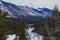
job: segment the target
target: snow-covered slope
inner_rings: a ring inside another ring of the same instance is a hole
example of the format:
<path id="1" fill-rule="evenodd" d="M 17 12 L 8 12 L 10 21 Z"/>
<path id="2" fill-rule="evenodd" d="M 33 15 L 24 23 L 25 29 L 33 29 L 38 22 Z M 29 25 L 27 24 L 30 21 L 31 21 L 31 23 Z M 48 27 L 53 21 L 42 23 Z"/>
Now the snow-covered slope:
<path id="1" fill-rule="evenodd" d="M 47 8 L 38 8 L 36 9 L 32 7 L 24 6 L 18 6 L 14 4 L 9 3 L 2 1 L 0 1 L 0 8 L 4 11 L 8 11 L 8 14 L 10 14 L 6 17 L 18 18 L 25 18 L 34 19 L 47 18 L 51 16 L 52 10 L 51 10 Z"/>

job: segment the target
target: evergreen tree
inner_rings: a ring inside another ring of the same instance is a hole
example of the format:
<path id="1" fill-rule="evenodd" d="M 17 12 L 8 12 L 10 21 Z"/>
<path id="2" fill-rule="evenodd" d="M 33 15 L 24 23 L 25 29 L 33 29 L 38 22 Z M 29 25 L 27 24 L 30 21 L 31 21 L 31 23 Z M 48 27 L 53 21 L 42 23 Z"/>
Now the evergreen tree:
<path id="1" fill-rule="evenodd" d="M 60 34 L 59 30 L 60 32 L 60 14 L 56 5 L 53 12 L 53 19 L 55 30 L 53 34 L 55 34 L 55 36 L 59 37 L 57 36 L 58 34 L 60 38 L 59 32 Z M 59 38 L 58 37 L 58 39 L 59 39 Z M 56 40 L 57 40 L 57 39 L 56 38 Z"/>
<path id="2" fill-rule="evenodd" d="M 58 19 L 59 21 L 59 14 L 57 6 L 55 4 L 55 7 L 52 14 L 53 26 L 55 29 Z"/>
<path id="3" fill-rule="evenodd" d="M 25 32 L 26 34 L 26 26 L 27 24 L 23 21 L 19 21 L 19 23 L 16 23 L 17 22 L 16 20 L 15 24 L 13 22 L 13 30 L 16 35 L 17 35 L 16 38 L 16 40 L 19 35 L 19 40 L 27 40 L 26 36 Z"/>
<path id="4" fill-rule="evenodd" d="M 2 13 L 1 8 L 0 10 L 0 40 L 6 40 L 6 35 L 10 34 L 12 31 L 12 29 L 11 31 L 7 25 L 8 25 L 8 20 L 6 20 L 6 16 L 8 15 L 8 12 Z"/>

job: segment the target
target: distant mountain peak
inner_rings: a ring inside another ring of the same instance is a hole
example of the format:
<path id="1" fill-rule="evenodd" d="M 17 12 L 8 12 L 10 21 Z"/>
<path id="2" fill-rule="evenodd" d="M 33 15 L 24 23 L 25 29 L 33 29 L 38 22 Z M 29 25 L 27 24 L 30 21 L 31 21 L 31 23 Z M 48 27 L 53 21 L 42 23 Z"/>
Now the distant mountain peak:
<path id="1" fill-rule="evenodd" d="M 0 1 L 0 5 L 2 3 L 1 0 Z"/>
<path id="2" fill-rule="evenodd" d="M 3 0 L 0 0 L 1 1 Z"/>
<path id="3" fill-rule="evenodd" d="M 14 4 L 6 2 L 0 0 L 0 9 L 1 7 L 4 8 L 5 12 L 7 9 L 9 13 L 7 14 L 9 14 L 8 17 L 17 18 L 18 18 L 31 19 L 36 19 L 47 18 L 51 16 L 51 12 L 53 12 L 49 10 L 51 9 L 45 8 L 38 8 L 36 9 L 32 7 L 24 6 L 18 6 Z"/>
<path id="4" fill-rule="evenodd" d="M 1 3 L 5 1 L 0 0 Z"/>

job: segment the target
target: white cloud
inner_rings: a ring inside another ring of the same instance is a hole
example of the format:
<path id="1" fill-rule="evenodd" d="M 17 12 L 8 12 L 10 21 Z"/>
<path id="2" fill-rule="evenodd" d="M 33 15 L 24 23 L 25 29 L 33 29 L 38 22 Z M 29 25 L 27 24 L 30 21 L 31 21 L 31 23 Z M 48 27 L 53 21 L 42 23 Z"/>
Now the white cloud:
<path id="1" fill-rule="evenodd" d="M 13 3 L 19 5 L 27 5 L 33 7 L 31 6 L 36 7 L 46 7 L 52 9 L 55 5 L 56 4 L 60 10 L 60 7 L 59 3 L 60 5 L 60 0 L 3 0 L 5 1 Z"/>

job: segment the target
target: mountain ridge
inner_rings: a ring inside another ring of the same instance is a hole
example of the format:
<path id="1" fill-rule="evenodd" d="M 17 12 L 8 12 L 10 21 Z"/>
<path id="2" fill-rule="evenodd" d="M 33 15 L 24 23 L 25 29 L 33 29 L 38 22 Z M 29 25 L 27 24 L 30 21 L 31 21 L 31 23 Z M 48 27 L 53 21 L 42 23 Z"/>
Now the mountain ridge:
<path id="1" fill-rule="evenodd" d="M 1 7 L 5 10 L 7 10 L 9 15 L 6 17 L 18 18 L 19 18 L 32 19 L 39 19 L 51 17 L 52 10 L 51 10 L 47 8 L 38 8 L 36 9 L 32 7 L 24 6 L 18 6 L 14 4 L 2 1 L 0 1 L 1 5 L 0 3 L 0 9 Z"/>

